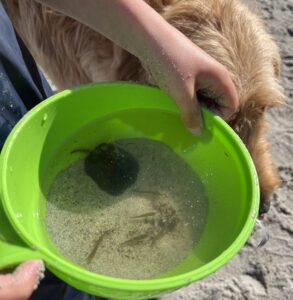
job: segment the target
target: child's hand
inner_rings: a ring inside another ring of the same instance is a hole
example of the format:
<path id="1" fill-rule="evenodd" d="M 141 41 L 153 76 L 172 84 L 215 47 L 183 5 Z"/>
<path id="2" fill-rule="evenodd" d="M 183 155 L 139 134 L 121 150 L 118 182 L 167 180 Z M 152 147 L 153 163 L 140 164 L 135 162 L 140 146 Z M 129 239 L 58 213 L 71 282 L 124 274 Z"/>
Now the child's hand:
<path id="1" fill-rule="evenodd" d="M 142 0 L 131 1 L 127 0 L 86 0 L 82 1 L 78 0 L 37 0 L 85 24 L 104 35 L 118 45 L 139 58 L 152 77 L 154 81 L 161 89 L 165 90 L 178 105 L 185 123 L 194 133 L 199 133 L 202 124 L 196 91 L 203 90 L 213 94 L 211 98 L 219 98 L 219 112 L 226 120 L 238 108 L 238 100 L 236 90 L 226 69 L 193 43 L 180 32 L 168 23 L 154 10 Z"/>
<path id="2" fill-rule="evenodd" d="M 176 102 L 181 112 L 182 117 L 187 127 L 195 134 L 199 133 L 202 127 L 202 122 L 197 93 L 204 95 L 201 100 L 204 102 L 205 97 L 217 102 L 214 108 L 215 112 L 221 116 L 226 120 L 236 111 L 239 103 L 237 93 L 233 83 L 226 68 L 201 49 L 195 45 L 181 33 L 172 27 L 168 30 L 168 34 L 162 32 L 162 36 L 157 43 L 154 43 L 151 51 L 144 53 L 145 57 L 142 57 L 142 62 L 144 66 L 150 74 L 155 83 L 168 93 L 171 98 Z"/>
<path id="3" fill-rule="evenodd" d="M 18 267 L 16 269 L 13 273 L 9 274 L 0 274 L 0 300 L 25 300 L 29 298 L 35 288 L 38 286 L 39 280 L 43 278 L 44 266 L 41 261 L 29 261 L 22 264 Z"/>

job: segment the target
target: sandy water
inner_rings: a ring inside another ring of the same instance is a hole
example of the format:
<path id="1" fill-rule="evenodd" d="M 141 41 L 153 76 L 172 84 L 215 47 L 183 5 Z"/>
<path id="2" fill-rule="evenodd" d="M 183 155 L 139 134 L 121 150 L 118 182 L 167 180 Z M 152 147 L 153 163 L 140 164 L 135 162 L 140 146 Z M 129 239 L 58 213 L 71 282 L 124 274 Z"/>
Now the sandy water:
<path id="1" fill-rule="evenodd" d="M 113 196 L 100 189 L 94 180 L 87 175 L 84 170 L 84 159 L 78 160 L 68 168 L 57 175 L 51 186 L 47 199 L 46 216 L 46 223 L 49 235 L 61 253 L 76 263 L 91 271 L 114 277 L 133 279 L 144 279 L 151 278 L 169 270 L 183 261 L 195 246 L 200 237 L 206 221 L 208 206 L 205 191 L 197 176 L 189 166 L 176 154 L 162 143 L 143 139 L 119 140 L 117 144 L 135 157 L 139 165 L 139 171 L 136 182 L 121 195 Z"/>

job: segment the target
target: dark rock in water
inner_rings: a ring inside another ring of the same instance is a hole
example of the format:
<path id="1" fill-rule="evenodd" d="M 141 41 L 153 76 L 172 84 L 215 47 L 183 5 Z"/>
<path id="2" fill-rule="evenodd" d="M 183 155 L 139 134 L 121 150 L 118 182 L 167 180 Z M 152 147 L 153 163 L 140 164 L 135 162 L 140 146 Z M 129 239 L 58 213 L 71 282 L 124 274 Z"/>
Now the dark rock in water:
<path id="1" fill-rule="evenodd" d="M 138 162 L 133 156 L 132 154 L 117 145 L 113 143 L 102 143 L 95 148 L 85 159 L 84 165 L 86 174 L 92 178 L 102 190 L 114 196 L 120 195 L 121 194 L 136 181 L 139 168 Z"/>

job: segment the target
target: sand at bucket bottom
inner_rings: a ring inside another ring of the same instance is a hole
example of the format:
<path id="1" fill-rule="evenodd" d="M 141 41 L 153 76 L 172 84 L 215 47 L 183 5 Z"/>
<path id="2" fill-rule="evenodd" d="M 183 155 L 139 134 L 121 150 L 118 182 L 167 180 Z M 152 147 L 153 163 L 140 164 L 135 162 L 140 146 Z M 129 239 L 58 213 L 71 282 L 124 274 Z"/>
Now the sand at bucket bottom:
<path id="1" fill-rule="evenodd" d="M 137 160 L 139 165 L 139 172 L 136 182 L 120 196 L 113 196 L 101 190 L 98 186 L 84 171 L 84 159 L 79 160 L 57 176 L 50 189 L 47 201 L 46 223 L 49 235 L 62 254 L 91 271 L 114 277 L 134 279 L 144 279 L 151 278 L 171 269 L 182 261 L 194 247 L 202 232 L 206 219 L 208 207 L 204 189 L 195 173 L 191 169 L 179 156 L 162 143 L 143 139 L 119 140 L 119 146 L 131 153 Z"/>

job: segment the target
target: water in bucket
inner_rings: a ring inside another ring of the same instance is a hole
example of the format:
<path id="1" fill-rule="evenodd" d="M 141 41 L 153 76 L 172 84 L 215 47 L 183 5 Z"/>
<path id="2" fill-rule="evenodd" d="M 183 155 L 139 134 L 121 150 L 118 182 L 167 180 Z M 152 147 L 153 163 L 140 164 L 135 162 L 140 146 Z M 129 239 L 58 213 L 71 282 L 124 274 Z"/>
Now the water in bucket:
<path id="1" fill-rule="evenodd" d="M 198 177 L 185 161 L 166 145 L 157 141 L 139 138 L 115 140 L 115 145 L 135 158 L 138 168 L 137 176 L 130 185 L 117 195 L 104 190 L 85 171 L 85 165 L 86 151 L 79 151 L 83 156 L 57 175 L 50 188 L 47 199 L 46 223 L 49 235 L 60 252 L 73 261 L 91 271 L 114 277 L 133 279 L 146 279 L 155 277 L 173 268 L 185 259 L 196 245 L 205 225 L 208 208 L 205 191 Z M 77 155 L 78 151 L 71 154 Z"/>

